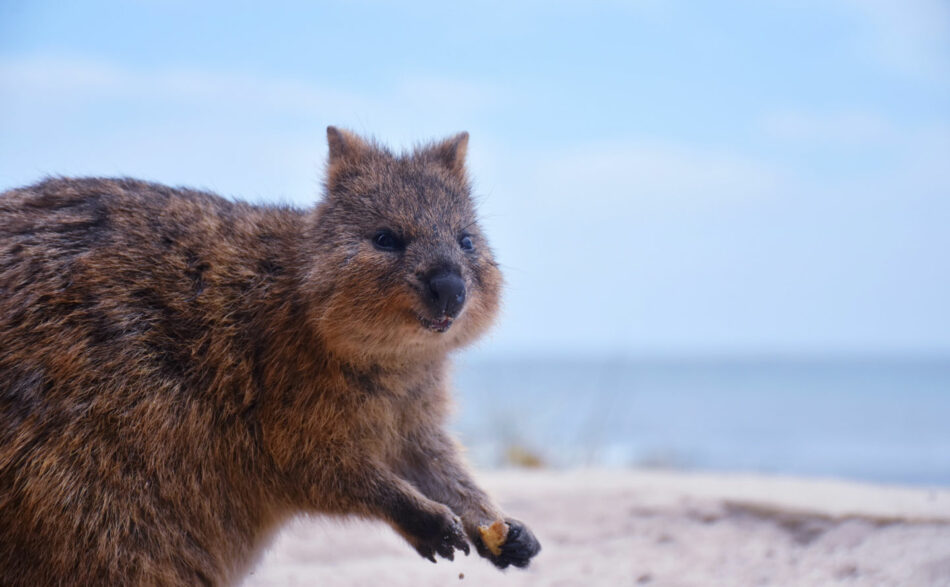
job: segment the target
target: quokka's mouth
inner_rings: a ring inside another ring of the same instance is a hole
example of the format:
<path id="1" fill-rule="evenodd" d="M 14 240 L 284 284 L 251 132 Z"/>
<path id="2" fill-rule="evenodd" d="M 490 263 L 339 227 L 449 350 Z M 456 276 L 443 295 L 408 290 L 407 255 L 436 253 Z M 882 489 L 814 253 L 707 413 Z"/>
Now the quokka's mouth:
<path id="1" fill-rule="evenodd" d="M 427 329 L 434 332 L 443 333 L 449 329 L 454 321 L 454 318 L 446 316 L 436 319 L 430 319 L 420 315 L 417 316 L 422 325 Z"/>

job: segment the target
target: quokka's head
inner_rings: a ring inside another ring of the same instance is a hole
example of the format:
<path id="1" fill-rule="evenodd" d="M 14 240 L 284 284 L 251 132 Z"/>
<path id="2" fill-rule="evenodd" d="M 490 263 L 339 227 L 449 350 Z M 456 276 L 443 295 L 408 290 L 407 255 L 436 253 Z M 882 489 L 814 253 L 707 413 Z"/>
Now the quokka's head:
<path id="1" fill-rule="evenodd" d="M 304 283 L 313 296 L 309 316 L 333 350 L 372 358 L 386 356 L 397 358 L 450 350 L 470 342 L 488 327 L 497 312 L 502 278 L 478 222 L 465 169 L 468 136 L 466 132 L 400 155 L 346 131 L 328 127 L 329 157 L 324 200 L 316 207 L 310 228 L 311 256 L 304 261 L 309 270 Z"/>

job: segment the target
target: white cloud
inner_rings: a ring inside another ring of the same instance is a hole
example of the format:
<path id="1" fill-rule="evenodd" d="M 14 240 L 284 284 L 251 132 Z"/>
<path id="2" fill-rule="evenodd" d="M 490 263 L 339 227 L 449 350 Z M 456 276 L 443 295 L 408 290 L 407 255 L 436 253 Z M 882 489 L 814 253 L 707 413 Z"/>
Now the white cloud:
<path id="1" fill-rule="evenodd" d="M 905 1 L 883 0 L 844 0 L 845 4 L 859 15 L 869 26 L 869 34 L 862 41 L 867 50 L 872 52 L 887 66 L 910 76 L 946 83 L 950 68 L 950 4 L 945 0 L 909 0 Z"/>
<path id="2" fill-rule="evenodd" d="M 61 95 L 72 100 L 112 98 L 123 99 L 158 99 L 227 104 L 236 101 L 261 107 L 299 111 L 312 111 L 322 108 L 337 108 L 344 104 L 363 105 L 358 95 L 330 90 L 294 80 L 266 79 L 248 75 L 181 69 L 142 71 L 125 68 L 106 62 L 82 59 L 49 57 L 33 57 L 24 59 L 0 61 L 0 85 L 7 94 L 24 96 L 44 92 Z"/>
<path id="3" fill-rule="evenodd" d="M 499 106 L 505 99 L 505 91 L 498 86 L 469 80 L 432 77 L 405 77 L 391 87 L 376 89 L 369 98 L 368 93 L 331 88 L 305 79 L 272 77 L 193 69 L 138 70 L 90 59 L 37 56 L 18 59 L 0 59 L 0 95 L 6 99 L 22 99 L 24 104 L 36 97 L 57 98 L 74 102 L 80 100 L 127 99 L 217 106 L 228 109 L 239 107 L 289 114 L 303 114 L 313 117 L 332 113 L 358 122 L 366 113 L 385 112 L 391 120 L 405 120 L 418 112 L 437 119 L 450 112 L 462 116 Z"/>
<path id="4" fill-rule="evenodd" d="M 548 201 L 555 196 L 566 200 L 603 201 L 629 200 L 669 202 L 706 202 L 756 198 L 769 193 L 780 183 L 778 171 L 764 162 L 735 152 L 660 141 L 636 140 L 632 141 L 582 145 L 568 153 L 553 154 L 536 164 L 533 180 L 544 192 L 542 198 Z"/>
<path id="5" fill-rule="evenodd" d="M 786 110 L 772 113 L 764 117 L 759 124 L 767 136 L 779 139 L 800 142 L 814 142 L 834 144 L 866 144 L 870 142 L 879 142 L 892 139 L 896 132 L 892 124 L 880 116 L 869 112 L 851 111 L 828 114 L 811 112 Z"/>

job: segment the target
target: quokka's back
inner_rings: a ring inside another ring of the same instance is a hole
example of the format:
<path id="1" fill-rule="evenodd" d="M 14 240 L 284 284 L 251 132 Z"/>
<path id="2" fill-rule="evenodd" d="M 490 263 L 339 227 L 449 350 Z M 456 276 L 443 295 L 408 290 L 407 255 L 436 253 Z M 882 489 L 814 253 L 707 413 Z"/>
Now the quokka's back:
<path id="1" fill-rule="evenodd" d="M 442 428 L 447 404 L 446 355 L 484 332 L 496 312 L 501 278 L 476 220 L 464 168 L 465 134 L 400 155 L 331 127 L 327 191 L 313 210 L 252 206 L 205 193 L 127 179 L 54 179 L 0 195 L 0 584 L 76 583 L 215 584 L 237 581 L 278 524 L 300 511 L 361 515 L 386 520 L 424 557 L 447 556 L 471 543 L 497 566 L 525 566 L 540 547 L 526 526 L 505 516 L 473 481 Z M 501 520 L 507 532 L 500 544 L 485 544 L 485 528 Z"/>

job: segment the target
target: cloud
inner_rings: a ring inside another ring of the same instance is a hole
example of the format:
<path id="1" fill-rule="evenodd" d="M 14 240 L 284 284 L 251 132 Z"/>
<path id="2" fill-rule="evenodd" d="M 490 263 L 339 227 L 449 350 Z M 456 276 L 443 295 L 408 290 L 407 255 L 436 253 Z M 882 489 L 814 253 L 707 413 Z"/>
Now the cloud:
<path id="1" fill-rule="evenodd" d="M 779 172 L 764 162 L 737 152 L 680 143 L 644 140 L 581 145 L 569 152 L 552 154 L 535 165 L 533 182 L 542 188 L 546 200 L 555 197 L 612 202 L 619 200 L 637 200 L 642 203 L 657 202 L 717 202 L 761 197 L 773 190 L 780 184 Z"/>
<path id="2" fill-rule="evenodd" d="M 887 185 L 893 190 L 904 194 L 904 198 L 929 197 L 950 190 L 950 168 L 945 164 L 950 151 L 950 127 L 944 119 L 928 117 L 918 122 L 904 122 L 871 111 L 853 110 L 831 113 L 801 110 L 784 110 L 765 115 L 758 122 L 758 129 L 767 138 L 786 144 L 806 156 L 797 169 L 798 176 L 811 176 L 816 181 L 841 193 L 867 194 L 877 193 L 884 197 L 881 187 Z M 836 166 L 823 165 L 830 153 L 835 153 L 830 160 L 836 162 Z M 848 159 L 863 162 L 859 165 L 847 165 Z"/>
<path id="3" fill-rule="evenodd" d="M 226 109 L 243 108 L 258 111 L 315 116 L 331 113 L 357 120 L 364 113 L 387 112 L 396 120 L 418 113 L 426 113 L 436 118 L 450 111 L 464 115 L 497 107 L 505 102 L 505 93 L 499 86 L 470 80 L 420 76 L 404 76 L 389 86 L 368 91 L 352 91 L 306 79 L 272 77 L 195 69 L 169 69 L 147 70 L 133 69 L 98 60 L 52 56 L 35 56 L 19 59 L 0 59 L 0 100 L 20 100 L 20 104 L 28 104 L 35 98 L 75 101 L 129 100 L 174 104 L 211 105 Z"/>
<path id="4" fill-rule="evenodd" d="M 803 111 L 793 111 L 787 110 L 774 112 L 765 116 L 759 123 L 762 131 L 768 136 L 777 139 L 798 142 L 812 142 L 836 144 L 866 144 L 870 142 L 879 143 L 893 138 L 897 131 L 891 123 L 882 117 L 871 112 L 849 111 L 829 114 Z"/>
<path id="5" fill-rule="evenodd" d="M 950 4 L 943 0 L 914 0 L 899 2 L 888 0 L 844 0 L 845 5 L 855 12 L 869 26 L 868 33 L 860 42 L 885 65 L 894 70 L 913 77 L 946 83 L 950 68 Z"/>

